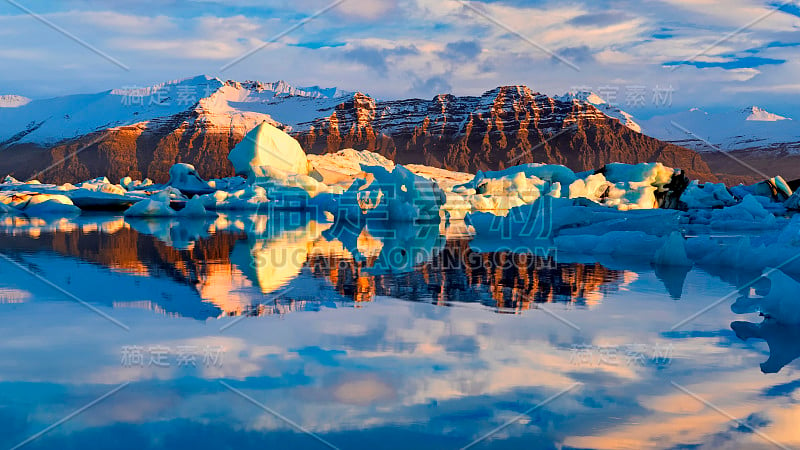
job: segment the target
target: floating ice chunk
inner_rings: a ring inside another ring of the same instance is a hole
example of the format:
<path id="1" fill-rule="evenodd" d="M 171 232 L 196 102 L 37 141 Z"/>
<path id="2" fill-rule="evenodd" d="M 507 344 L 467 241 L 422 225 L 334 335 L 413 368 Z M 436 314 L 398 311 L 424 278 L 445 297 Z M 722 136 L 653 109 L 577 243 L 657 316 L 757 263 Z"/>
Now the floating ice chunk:
<path id="1" fill-rule="evenodd" d="M 177 216 L 188 217 L 203 217 L 216 214 L 208 212 L 204 206 L 203 200 L 198 196 L 193 197 L 193 198 L 186 202 L 184 208 L 177 212 Z"/>
<path id="2" fill-rule="evenodd" d="M 723 183 L 706 183 L 701 185 L 694 179 L 680 197 L 680 201 L 684 203 L 690 209 L 708 209 L 734 205 L 737 201 L 731 194 Z"/>
<path id="3" fill-rule="evenodd" d="M 609 189 L 612 185 L 606 179 L 602 173 L 588 175 L 583 179 L 579 178 L 576 181 L 569 185 L 569 198 L 586 198 L 596 202 L 600 202 L 602 197 Z"/>
<path id="4" fill-rule="evenodd" d="M 126 209 L 135 203 L 144 199 L 144 195 L 132 195 L 128 194 L 124 195 L 103 192 L 99 192 L 82 189 L 75 189 L 64 194 L 68 196 L 75 205 L 82 209 L 99 210 L 122 210 Z"/>
<path id="5" fill-rule="evenodd" d="M 32 196 L 26 204 L 23 210 L 26 215 L 32 215 L 36 216 L 41 215 L 68 214 L 79 214 L 81 209 L 74 205 L 68 197 L 62 195 L 42 194 Z"/>
<path id="6" fill-rule="evenodd" d="M 200 197 L 204 207 L 208 210 L 257 210 L 262 208 L 267 209 L 264 205 L 269 202 L 267 196 L 266 189 L 260 186 L 249 186 L 234 192 L 230 192 L 219 190 L 211 194 L 207 194 Z"/>
<path id="7" fill-rule="evenodd" d="M 616 256 L 624 256 L 630 258 L 640 258 L 646 261 L 650 260 L 661 246 L 664 240 L 663 238 L 656 236 L 650 235 L 643 231 L 613 231 L 600 236 L 599 245 L 594 249 L 594 253 L 605 254 Z M 624 241 L 624 245 L 619 244 Z"/>
<path id="8" fill-rule="evenodd" d="M 766 269 L 763 275 L 770 280 L 771 287 L 768 294 L 761 300 L 759 310 L 767 317 L 775 320 L 780 323 L 796 325 L 800 323 L 800 283 L 799 283 L 781 271 L 776 269 Z"/>
<path id="9" fill-rule="evenodd" d="M 478 193 L 489 193 L 496 192 L 495 188 L 483 188 L 483 192 L 478 187 L 487 184 L 497 180 L 532 179 L 528 184 L 532 183 L 537 185 L 541 185 L 545 182 L 558 183 L 562 186 L 568 186 L 574 182 L 577 178 L 574 172 L 565 166 L 557 165 L 529 164 L 525 164 L 498 171 L 490 171 L 484 172 L 480 171 L 474 176 L 472 180 L 461 185 L 454 186 L 453 190 L 466 189 L 475 189 Z"/>
<path id="10" fill-rule="evenodd" d="M 609 163 L 601 171 L 607 180 L 613 183 L 640 183 L 647 186 L 662 187 L 670 182 L 675 171 L 674 169 L 665 166 L 661 163 L 645 163 L 637 164 Z"/>
<path id="11" fill-rule="evenodd" d="M 800 209 L 800 190 L 793 193 L 784 203 L 784 205 L 787 209 L 796 211 Z"/>
<path id="12" fill-rule="evenodd" d="M 169 174 L 169 180 L 168 185 L 173 187 L 188 195 L 203 194 L 210 193 L 214 191 L 205 180 L 203 180 L 192 165 L 183 163 L 174 164 L 170 169 Z"/>
<path id="13" fill-rule="evenodd" d="M 245 175 L 251 184 L 265 178 L 281 178 L 290 174 L 309 175 L 308 162 L 306 155 L 296 140 L 284 132 L 265 122 L 248 132 L 242 141 L 232 149 L 228 156 L 237 174 Z"/>
<path id="14" fill-rule="evenodd" d="M 151 196 L 151 199 L 157 201 L 169 204 L 173 199 L 183 199 L 187 198 L 178 189 L 168 186 Z"/>
<path id="15" fill-rule="evenodd" d="M 731 192 L 738 197 L 742 198 L 748 195 L 753 195 L 767 198 L 777 202 L 783 202 L 792 196 L 792 191 L 784 179 L 780 175 L 755 184 L 746 186 L 740 185 L 731 188 Z"/>
<path id="16" fill-rule="evenodd" d="M 113 184 L 105 177 L 100 177 L 83 182 L 76 185 L 76 188 L 92 192 L 120 195 L 126 194 L 127 190 L 120 185 Z"/>
<path id="17" fill-rule="evenodd" d="M 362 171 L 361 166 L 379 166 L 384 168 L 388 171 L 392 171 L 395 166 L 394 162 L 376 153 L 365 150 L 359 151 L 352 149 L 345 149 L 334 153 L 329 153 L 322 155 L 308 155 L 307 157 L 309 162 L 313 168 L 319 175 L 321 181 L 328 185 L 341 184 L 349 185 L 356 176 Z"/>
<path id="18" fill-rule="evenodd" d="M 599 235 L 581 235 L 557 236 L 552 240 L 559 252 L 588 255 L 595 254 L 642 258 L 649 260 L 662 243 L 664 239 L 639 231 L 614 231 Z M 625 242 L 625 245 L 620 245 L 620 242 Z"/>
<path id="19" fill-rule="evenodd" d="M 648 163 L 634 164 L 612 163 L 606 165 L 601 171 L 607 180 L 615 185 L 607 190 L 606 196 L 602 201 L 605 205 L 614 207 L 621 210 L 644 209 L 658 208 L 657 192 L 668 192 L 667 186 L 671 181 L 676 172 L 675 169 L 669 168 L 660 163 Z"/>
<path id="20" fill-rule="evenodd" d="M 170 204 L 163 201 L 149 199 L 147 200 L 143 200 L 134 204 L 124 213 L 126 217 L 172 217 L 176 215 L 176 212 L 168 205 Z"/>
<path id="21" fill-rule="evenodd" d="M 208 185 L 214 191 L 220 190 L 227 191 L 237 191 L 244 188 L 248 186 L 247 180 L 241 177 L 235 176 L 237 177 L 231 177 L 220 179 L 212 179 L 208 181 Z"/>
<path id="22" fill-rule="evenodd" d="M 777 239 L 776 243 L 782 246 L 791 246 L 796 247 L 800 246 L 800 214 L 794 214 L 787 225 L 782 230 Z"/>
<path id="23" fill-rule="evenodd" d="M 719 230 L 733 230 L 762 229 L 766 227 L 773 227 L 777 224 L 775 216 L 764 208 L 755 195 L 747 195 L 739 204 L 721 209 L 715 209 L 710 212 L 710 220 L 712 228 Z"/>
<path id="24" fill-rule="evenodd" d="M 79 214 L 80 210 L 68 197 L 59 194 L 37 193 L 11 192 L 4 192 L 0 194 L 0 203 L 10 208 L 9 212 L 21 211 L 30 216 L 65 215 Z"/>
<path id="25" fill-rule="evenodd" d="M 657 265 L 666 266 L 690 266 L 694 265 L 687 255 L 684 238 L 679 232 L 672 232 L 667 238 L 662 247 L 656 251 L 653 262 Z"/>
<path id="26" fill-rule="evenodd" d="M 652 209 L 658 207 L 657 201 L 655 195 L 657 188 L 653 186 L 631 186 L 631 183 L 618 183 L 609 188 L 606 198 L 602 200 L 602 204 L 624 211 L 639 209 Z"/>
<path id="27" fill-rule="evenodd" d="M 363 171 L 369 175 L 364 181 L 360 181 L 356 188 L 359 193 L 357 199 L 360 206 L 376 213 L 384 214 L 387 220 L 402 222 L 421 220 L 438 220 L 440 210 L 446 201 L 446 197 L 435 181 L 424 178 L 416 175 L 401 165 L 397 165 L 391 172 L 382 167 L 376 166 L 362 166 Z"/>
<path id="28" fill-rule="evenodd" d="M 153 181 L 146 177 L 145 180 L 133 180 L 131 177 L 127 176 L 121 179 L 119 184 L 127 190 L 129 191 L 142 190 L 154 184 Z"/>

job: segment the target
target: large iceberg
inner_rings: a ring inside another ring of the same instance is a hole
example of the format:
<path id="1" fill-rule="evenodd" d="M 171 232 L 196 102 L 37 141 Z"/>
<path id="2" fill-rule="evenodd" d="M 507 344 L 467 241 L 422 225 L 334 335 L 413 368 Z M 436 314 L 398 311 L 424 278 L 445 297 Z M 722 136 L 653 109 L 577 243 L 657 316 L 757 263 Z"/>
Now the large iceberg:
<path id="1" fill-rule="evenodd" d="M 267 123 L 263 122 L 245 135 L 242 141 L 232 149 L 228 156 L 237 174 L 246 176 L 251 184 L 263 179 L 285 178 L 289 175 L 309 175 L 308 161 L 305 153 L 297 141 L 281 130 Z"/>

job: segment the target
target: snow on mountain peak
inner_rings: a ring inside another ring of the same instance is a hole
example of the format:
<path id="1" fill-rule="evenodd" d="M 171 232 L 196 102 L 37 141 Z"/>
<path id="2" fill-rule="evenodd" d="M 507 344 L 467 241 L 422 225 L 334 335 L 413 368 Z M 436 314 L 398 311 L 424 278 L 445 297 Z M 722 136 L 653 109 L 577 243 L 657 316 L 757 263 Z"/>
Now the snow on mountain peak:
<path id="1" fill-rule="evenodd" d="M 294 96 L 314 98 L 336 98 L 349 95 L 351 93 L 334 88 L 322 88 L 318 86 L 304 87 L 297 87 L 282 80 L 274 82 L 264 82 L 252 80 L 248 80 L 241 82 L 230 80 L 225 83 L 238 89 L 245 89 L 257 92 L 260 94 L 272 95 L 273 97 L 284 96 Z"/>
<path id="2" fill-rule="evenodd" d="M 785 117 L 775 114 L 769 112 L 757 106 L 751 106 L 740 111 L 746 116 L 744 120 L 751 121 L 772 122 L 792 119 Z"/>
<path id="3" fill-rule="evenodd" d="M 23 106 L 31 101 L 31 99 L 22 96 L 16 95 L 0 95 L 0 108 L 13 108 Z"/>
<path id="4" fill-rule="evenodd" d="M 774 148 L 793 149 L 800 147 L 800 123 L 787 118 L 770 113 L 756 106 L 711 113 L 695 108 L 677 113 L 654 117 L 642 122 L 644 133 L 661 140 L 685 146 L 700 151 L 710 151 L 717 148 L 725 151 Z M 714 148 L 707 144 L 712 143 Z"/>
<path id="5" fill-rule="evenodd" d="M 579 91 L 575 92 L 569 92 L 562 96 L 556 98 L 562 101 L 573 101 L 591 104 L 608 116 L 618 119 L 623 125 L 634 131 L 641 133 L 641 128 L 632 115 L 607 102 L 601 97 L 595 93 L 590 91 Z"/>
<path id="6" fill-rule="evenodd" d="M 597 94 L 593 92 L 589 91 L 577 91 L 573 92 L 571 91 L 564 95 L 559 97 L 561 100 L 566 101 L 576 100 L 582 102 L 587 102 L 592 104 L 596 106 L 599 105 L 608 104 L 605 100 Z"/>

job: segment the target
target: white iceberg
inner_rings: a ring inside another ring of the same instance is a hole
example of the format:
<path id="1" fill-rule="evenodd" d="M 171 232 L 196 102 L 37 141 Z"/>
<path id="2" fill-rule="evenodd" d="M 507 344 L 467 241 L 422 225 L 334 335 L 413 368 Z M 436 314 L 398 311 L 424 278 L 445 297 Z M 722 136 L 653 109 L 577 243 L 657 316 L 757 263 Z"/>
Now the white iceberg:
<path id="1" fill-rule="evenodd" d="M 136 191 L 143 190 L 148 187 L 153 186 L 154 183 L 148 177 L 144 180 L 133 180 L 131 177 L 127 176 L 121 179 L 119 184 L 127 190 L 130 191 Z"/>
<path id="2" fill-rule="evenodd" d="M 69 215 L 80 214 L 80 208 L 74 205 L 70 198 L 64 195 L 30 192 L 4 192 L 0 194 L 0 203 L 9 208 L 9 212 L 19 211 L 30 216 Z"/>
<path id="3" fill-rule="evenodd" d="M 203 194 L 210 193 L 214 191 L 209 185 L 207 181 L 203 180 L 197 172 L 193 165 L 183 163 L 179 163 L 173 165 L 170 169 L 168 186 L 173 187 L 188 195 Z"/>
<path id="4" fill-rule="evenodd" d="M 150 199 L 146 199 L 136 203 L 123 213 L 127 217 L 173 217 L 176 215 L 176 211 L 171 208 L 168 202 Z"/>
<path id="5" fill-rule="evenodd" d="M 87 191 L 101 193 L 120 195 L 124 195 L 128 192 L 123 186 L 111 183 L 106 177 L 99 177 L 92 180 L 85 181 L 74 186 L 75 188 Z"/>
<path id="6" fill-rule="evenodd" d="M 352 149 L 345 149 L 334 153 L 329 153 L 322 155 L 308 155 L 307 158 L 314 172 L 319 175 L 319 181 L 329 185 L 337 185 L 349 186 L 362 170 L 362 166 L 379 166 L 384 168 L 389 171 L 393 170 L 395 166 L 394 162 L 376 153 L 365 150 L 359 151 Z"/>
<path id="7" fill-rule="evenodd" d="M 231 150 L 228 157 L 237 174 L 245 175 L 250 183 L 265 179 L 283 178 L 291 174 L 305 175 L 309 174 L 307 157 L 297 141 L 286 133 L 265 122 L 264 122 L 246 134 L 243 140 Z"/>
<path id="8" fill-rule="evenodd" d="M 681 195 L 680 200 L 690 209 L 708 209 L 736 205 L 736 200 L 725 185 L 722 183 L 705 183 L 701 185 L 694 179 Z"/>

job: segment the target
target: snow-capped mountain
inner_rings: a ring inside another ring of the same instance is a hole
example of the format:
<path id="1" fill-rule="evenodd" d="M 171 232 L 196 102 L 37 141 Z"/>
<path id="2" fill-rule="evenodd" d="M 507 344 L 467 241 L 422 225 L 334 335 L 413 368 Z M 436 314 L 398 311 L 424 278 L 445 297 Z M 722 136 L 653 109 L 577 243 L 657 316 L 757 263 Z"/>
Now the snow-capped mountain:
<path id="1" fill-rule="evenodd" d="M 563 101 L 571 101 L 584 102 L 592 104 L 606 115 L 618 119 L 622 124 L 635 131 L 641 133 L 641 127 L 632 115 L 607 102 L 597 94 L 593 92 L 583 91 L 571 92 L 557 98 Z"/>
<path id="2" fill-rule="evenodd" d="M 0 159 L 0 171 L 23 178 L 56 163 L 47 174 L 54 181 L 69 181 L 97 176 L 166 179 L 169 167 L 178 161 L 191 163 L 207 178 L 233 174 L 226 155 L 249 131 L 264 120 L 293 134 L 308 153 L 325 153 L 349 147 L 376 151 L 400 163 L 418 163 L 460 171 L 496 169 L 525 162 L 563 163 L 577 170 L 586 170 L 616 161 L 635 163 L 658 160 L 703 176 L 711 171 L 697 153 L 641 135 L 631 116 L 590 94 L 573 94 L 553 98 L 521 86 L 505 86 L 492 89 L 479 96 L 438 95 L 432 99 L 377 100 L 367 95 L 317 87 L 298 88 L 281 81 L 273 83 L 225 81 L 205 75 L 146 87 L 130 86 L 94 94 L 75 95 L 34 101 L 11 108 L 0 108 L 0 146 L 6 158 Z M 65 155 L 80 149 L 80 153 L 61 164 Z"/>
<path id="3" fill-rule="evenodd" d="M 251 128 L 265 120 L 273 121 L 267 116 L 268 112 L 287 99 L 298 100 L 333 100 L 350 94 L 334 88 L 326 89 L 315 86 L 310 88 L 297 88 L 283 81 L 264 83 L 256 81 L 234 82 L 206 76 L 200 76 L 188 79 L 172 81 L 147 87 L 129 86 L 93 94 L 84 94 L 31 101 L 22 97 L 10 96 L 0 97 L 0 105 L 8 105 L 7 109 L 0 109 L 0 122 L 4 124 L 0 131 L 0 147 L 26 143 L 45 145 L 53 145 L 94 132 L 138 124 L 151 128 L 158 126 L 159 119 L 196 110 L 208 120 L 221 120 L 226 123 L 236 122 Z M 282 111 L 292 116 L 290 111 Z"/>
<path id="4" fill-rule="evenodd" d="M 660 116 L 641 122 L 643 132 L 653 137 L 704 152 L 714 151 L 775 150 L 792 153 L 800 152 L 800 122 L 767 111 L 755 106 L 721 113 L 710 113 L 697 108 L 675 114 Z"/>

